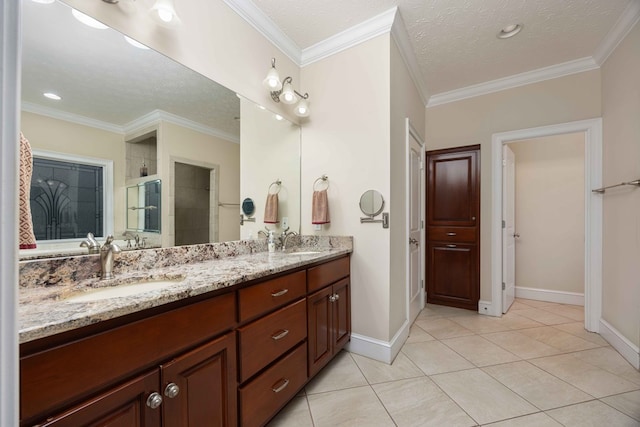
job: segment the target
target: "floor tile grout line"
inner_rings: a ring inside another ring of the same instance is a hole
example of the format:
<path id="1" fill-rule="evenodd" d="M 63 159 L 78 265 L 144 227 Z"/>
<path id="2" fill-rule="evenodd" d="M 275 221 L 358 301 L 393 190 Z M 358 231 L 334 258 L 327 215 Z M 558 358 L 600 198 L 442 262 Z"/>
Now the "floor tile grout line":
<path id="1" fill-rule="evenodd" d="M 598 401 L 621 413 L 636 421 L 640 421 L 640 416 L 637 418 L 626 413 L 617 408 L 616 408 L 607 402 L 602 399 L 614 396 L 617 396 L 621 394 L 629 393 L 631 392 L 624 392 L 626 393 L 622 393 L 610 396 L 607 396 L 603 398 L 599 398 Z"/>

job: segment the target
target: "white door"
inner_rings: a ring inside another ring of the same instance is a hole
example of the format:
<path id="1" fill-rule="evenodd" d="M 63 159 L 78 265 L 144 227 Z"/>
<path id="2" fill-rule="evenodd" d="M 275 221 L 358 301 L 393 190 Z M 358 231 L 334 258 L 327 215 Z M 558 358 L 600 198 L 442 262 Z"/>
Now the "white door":
<path id="1" fill-rule="evenodd" d="M 424 294 L 424 227 L 424 173 L 423 169 L 424 161 L 424 146 L 418 135 L 407 120 L 408 166 L 408 202 L 409 208 L 408 229 L 408 273 L 409 321 L 411 325 L 424 306 L 425 299 Z"/>
<path id="2" fill-rule="evenodd" d="M 503 147 L 503 204 L 502 208 L 503 228 L 503 272 L 502 276 L 503 286 L 503 295 L 502 312 L 506 313 L 514 301 L 515 297 L 515 239 L 517 235 L 515 229 L 515 156 L 512 150 L 505 144 Z"/>

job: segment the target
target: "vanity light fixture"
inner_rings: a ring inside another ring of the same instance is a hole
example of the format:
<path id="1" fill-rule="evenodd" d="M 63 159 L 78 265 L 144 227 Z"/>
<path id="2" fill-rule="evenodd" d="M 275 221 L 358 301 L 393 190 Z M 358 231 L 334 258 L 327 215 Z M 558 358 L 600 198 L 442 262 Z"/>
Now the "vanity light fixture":
<path id="1" fill-rule="evenodd" d="M 514 36 L 520 32 L 522 30 L 523 26 L 522 24 L 511 24 L 504 27 L 498 32 L 497 37 L 501 39 L 505 39 L 510 38 Z"/>
<path id="2" fill-rule="evenodd" d="M 174 5 L 173 0 L 156 0 L 149 12 L 154 20 L 159 24 L 163 26 L 168 28 L 172 28 L 177 26 L 181 24 L 181 20 L 177 14 Z"/>
<path id="3" fill-rule="evenodd" d="M 294 109 L 294 113 L 300 117 L 308 117 L 310 109 L 309 108 L 308 93 L 302 94 L 294 89 L 292 85 L 292 77 L 288 76 L 284 80 L 280 80 L 279 74 L 275 66 L 275 58 L 272 58 L 272 66 L 267 75 L 263 81 L 263 85 L 268 89 L 274 102 L 281 102 L 285 104 L 297 104 Z"/>
<path id="4" fill-rule="evenodd" d="M 109 28 L 108 26 L 85 14 L 75 9 L 72 9 L 72 14 L 77 20 L 86 25 L 93 28 L 98 29 L 105 29 Z"/>

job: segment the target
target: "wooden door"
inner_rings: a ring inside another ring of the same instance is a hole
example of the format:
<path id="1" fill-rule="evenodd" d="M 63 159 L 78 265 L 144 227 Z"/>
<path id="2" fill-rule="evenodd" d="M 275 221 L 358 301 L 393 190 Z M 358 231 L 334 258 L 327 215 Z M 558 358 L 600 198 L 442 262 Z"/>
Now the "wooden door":
<path id="1" fill-rule="evenodd" d="M 332 309 L 330 298 L 333 293 L 332 287 L 328 286 L 307 297 L 308 333 L 308 375 L 312 376 L 328 363 L 332 356 L 332 335 L 330 327 L 331 323 Z"/>
<path id="2" fill-rule="evenodd" d="M 477 310 L 480 291 L 479 270 L 480 152 L 479 145 L 427 152 L 427 219 L 428 235 L 426 263 L 428 269 L 427 278 L 427 302 L 469 309 Z"/>
<path id="3" fill-rule="evenodd" d="M 333 311 L 331 328 L 333 332 L 333 346 L 332 353 L 336 353 L 340 349 L 349 341 L 351 330 L 350 307 L 350 290 L 349 279 L 347 278 L 336 283 L 332 286 L 333 290 L 334 301 L 330 303 Z"/>
<path id="4" fill-rule="evenodd" d="M 229 333 L 181 356 L 162 366 L 162 383 L 164 427 L 232 426 L 236 426 L 237 396 L 236 369 L 235 334 Z"/>
<path id="5" fill-rule="evenodd" d="M 160 374 L 156 369 L 112 389 L 57 416 L 49 418 L 44 422 L 38 424 L 39 426 L 60 427 L 76 427 L 83 426 L 106 427 L 161 427 L 161 408 L 151 409 L 146 403 L 149 395 L 158 390 Z"/>

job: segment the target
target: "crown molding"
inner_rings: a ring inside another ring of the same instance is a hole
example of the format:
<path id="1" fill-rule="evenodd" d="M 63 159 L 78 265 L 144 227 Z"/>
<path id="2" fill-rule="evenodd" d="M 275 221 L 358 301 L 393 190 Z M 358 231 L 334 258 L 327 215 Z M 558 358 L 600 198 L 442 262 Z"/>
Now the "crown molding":
<path id="1" fill-rule="evenodd" d="M 397 45 L 402 58 L 415 85 L 421 98 L 423 105 L 426 106 L 429 99 L 429 93 L 413 50 L 408 33 L 400 12 L 398 11 L 393 22 L 391 29 L 391 34 Z"/>
<path id="2" fill-rule="evenodd" d="M 128 123 L 123 127 L 124 133 L 129 134 L 136 132 L 136 131 L 149 126 L 154 125 L 161 121 L 168 122 L 205 134 L 231 142 L 240 144 L 240 140 L 238 136 L 206 126 L 188 119 L 167 112 L 162 110 L 155 110 Z"/>
<path id="3" fill-rule="evenodd" d="M 500 91 L 513 88 L 579 73 L 600 68 L 592 56 L 580 59 L 566 62 L 498 79 L 450 91 L 437 94 L 431 96 L 427 104 L 427 108 Z"/>
<path id="4" fill-rule="evenodd" d="M 251 1 L 243 0 L 224 0 L 224 3 L 234 11 L 282 52 L 299 67 L 301 66 L 301 49 L 261 10 Z"/>
<path id="5" fill-rule="evenodd" d="M 593 57 L 598 65 L 602 66 L 609 56 L 626 36 L 640 19 L 640 1 L 636 0 L 632 0 L 603 40 L 594 53 Z"/>
<path id="6" fill-rule="evenodd" d="M 22 110 L 28 112 L 52 118 L 82 125 L 107 131 L 122 134 L 124 134 L 124 128 L 121 126 L 75 114 L 66 112 L 32 103 L 28 102 L 22 102 L 21 107 Z"/>
<path id="7" fill-rule="evenodd" d="M 302 50 L 301 59 L 301 67 L 303 67 L 359 44 L 383 34 L 390 32 L 397 12 L 397 7 L 395 7 L 356 25 Z"/>

